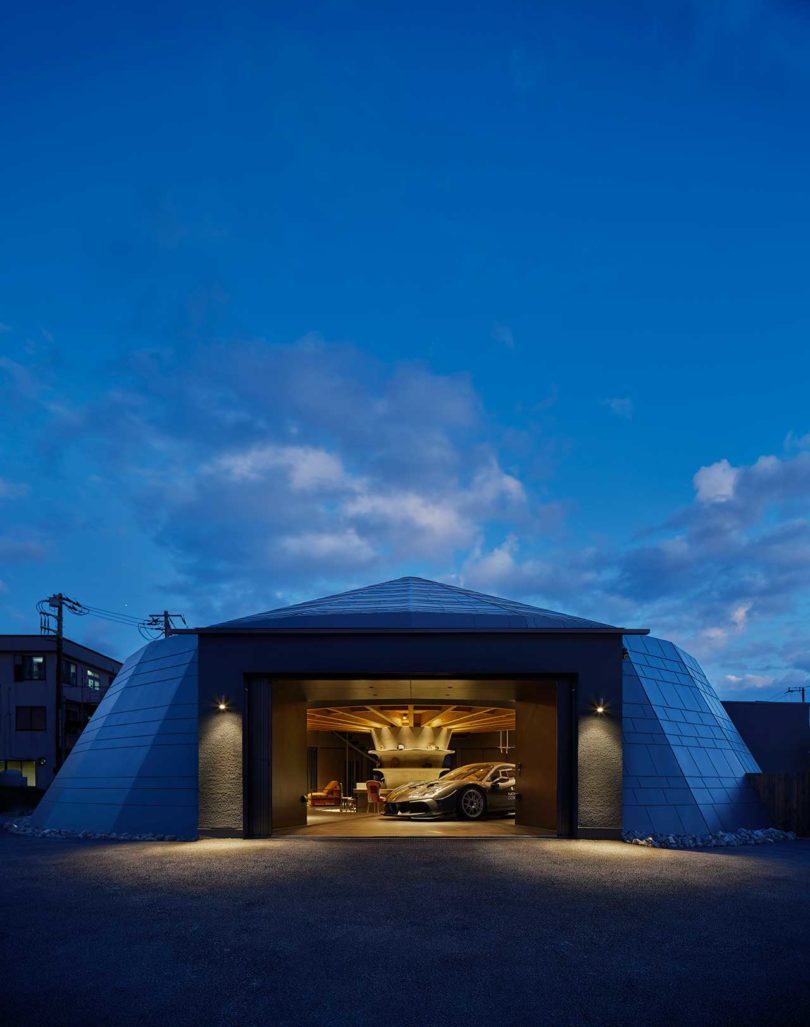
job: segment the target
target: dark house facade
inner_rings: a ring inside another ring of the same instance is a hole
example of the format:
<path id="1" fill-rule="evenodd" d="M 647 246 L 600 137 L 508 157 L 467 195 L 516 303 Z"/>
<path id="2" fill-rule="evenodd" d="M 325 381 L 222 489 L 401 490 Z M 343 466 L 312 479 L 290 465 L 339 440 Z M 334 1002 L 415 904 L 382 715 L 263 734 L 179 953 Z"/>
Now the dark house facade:
<path id="1" fill-rule="evenodd" d="M 647 630 L 612 626 L 418 578 L 406 578 L 179 634 L 143 647 L 128 660 L 37 811 L 38 825 L 77 830 L 158 834 L 190 839 L 203 835 L 263 837 L 306 824 L 307 712 L 315 707 L 339 710 L 384 709 L 386 705 L 507 709 L 515 719 L 516 823 L 547 833 L 592 839 L 619 838 L 623 829 L 693 832 L 762 824 L 762 812 L 745 786 L 745 773 L 759 769 L 696 662 L 671 643 L 650 637 Z"/>
<path id="2" fill-rule="evenodd" d="M 51 635 L 1 635 L 0 640 L 0 771 L 18 771 L 30 787 L 48 788 L 57 772 L 57 748 L 61 749 L 64 758 L 70 752 L 121 668 L 120 662 L 68 639 L 64 639 L 61 680 L 57 689 L 57 659 L 56 638 Z"/>

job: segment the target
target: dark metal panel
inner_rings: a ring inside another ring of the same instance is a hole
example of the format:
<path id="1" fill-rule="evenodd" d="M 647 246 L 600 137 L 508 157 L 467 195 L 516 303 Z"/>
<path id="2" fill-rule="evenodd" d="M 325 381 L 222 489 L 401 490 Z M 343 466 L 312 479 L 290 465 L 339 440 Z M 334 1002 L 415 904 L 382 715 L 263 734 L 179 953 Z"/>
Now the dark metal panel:
<path id="1" fill-rule="evenodd" d="M 244 761 L 245 771 L 245 837 L 269 837 L 272 829 L 272 746 L 271 689 L 269 681 L 261 679 L 249 681 L 245 690 L 247 700 L 244 720 L 246 757 Z"/>
<path id="2" fill-rule="evenodd" d="M 526 682 L 519 689 L 516 704 L 516 754 L 517 766 L 516 781 L 518 796 L 516 807 L 516 823 L 524 826 L 556 831 L 558 826 L 557 765 L 557 691 L 555 686 Z"/>
<path id="3" fill-rule="evenodd" d="M 274 681 L 270 685 L 271 701 L 272 752 L 271 788 L 272 794 L 272 830 L 307 825 L 307 807 L 304 797 L 307 779 L 307 710 L 300 686 L 283 686 Z"/>

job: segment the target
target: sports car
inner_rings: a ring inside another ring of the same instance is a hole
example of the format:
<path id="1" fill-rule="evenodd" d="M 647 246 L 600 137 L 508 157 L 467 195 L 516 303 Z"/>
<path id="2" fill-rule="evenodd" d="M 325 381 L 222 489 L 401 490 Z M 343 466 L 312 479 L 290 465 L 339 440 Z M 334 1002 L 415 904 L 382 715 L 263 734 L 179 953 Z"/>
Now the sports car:
<path id="1" fill-rule="evenodd" d="M 436 780 L 406 784 L 392 790 L 384 799 L 384 815 L 390 816 L 425 819 L 457 814 L 462 819 L 477 820 L 489 813 L 509 814 L 515 812 L 515 765 L 509 763 L 487 762 L 471 764 L 453 770 Z"/>

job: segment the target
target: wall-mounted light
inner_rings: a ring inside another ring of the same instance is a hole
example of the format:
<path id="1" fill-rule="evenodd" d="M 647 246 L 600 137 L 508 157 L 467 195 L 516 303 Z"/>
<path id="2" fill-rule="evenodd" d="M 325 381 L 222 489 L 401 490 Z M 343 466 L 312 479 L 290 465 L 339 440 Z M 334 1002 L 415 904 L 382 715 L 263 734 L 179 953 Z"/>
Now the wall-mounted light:
<path id="1" fill-rule="evenodd" d="M 604 700 L 601 699 L 594 703 L 594 712 L 599 715 L 602 715 L 606 713 L 607 707 Z"/>
<path id="2" fill-rule="evenodd" d="M 226 712 L 229 708 L 229 703 L 227 698 L 223 696 L 216 699 L 216 708 L 221 712 Z"/>

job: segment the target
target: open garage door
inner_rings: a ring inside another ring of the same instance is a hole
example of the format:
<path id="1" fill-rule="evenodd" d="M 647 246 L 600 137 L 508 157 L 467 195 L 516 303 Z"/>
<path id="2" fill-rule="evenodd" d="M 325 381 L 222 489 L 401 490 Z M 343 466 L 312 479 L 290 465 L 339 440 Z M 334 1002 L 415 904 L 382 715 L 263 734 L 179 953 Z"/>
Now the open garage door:
<path id="1" fill-rule="evenodd" d="M 265 678 L 248 682 L 245 781 L 245 834 L 252 838 L 304 829 L 312 833 L 408 834 L 433 833 L 459 834 L 472 828 L 471 818 L 448 793 L 397 796 L 387 805 L 387 796 L 398 788 L 438 780 L 451 766 L 453 776 L 470 766 L 482 778 L 471 783 L 486 797 L 497 764 L 515 765 L 515 787 L 502 811 L 491 794 L 480 822 L 479 833 L 504 834 L 518 826 L 524 833 L 569 834 L 566 812 L 571 802 L 572 779 L 564 770 L 571 761 L 566 731 L 570 729 L 570 687 L 551 679 L 363 679 L 273 680 Z M 381 786 L 377 802 L 372 802 L 368 783 L 374 774 Z"/>
<path id="2" fill-rule="evenodd" d="M 249 837 L 269 837 L 274 830 L 306 826 L 306 806 L 303 800 L 307 779 L 307 733 L 306 704 L 299 689 L 294 687 L 275 687 L 269 680 L 252 681 L 248 688 L 245 773 L 245 834 Z"/>
<path id="3" fill-rule="evenodd" d="M 558 831 L 558 742 L 557 687 L 550 684 L 528 683 L 520 687 L 516 701 L 516 779 L 517 794 L 515 823 L 521 826 L 552 831 Z"/>

